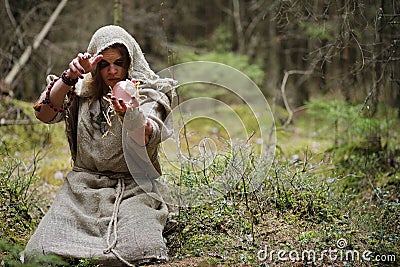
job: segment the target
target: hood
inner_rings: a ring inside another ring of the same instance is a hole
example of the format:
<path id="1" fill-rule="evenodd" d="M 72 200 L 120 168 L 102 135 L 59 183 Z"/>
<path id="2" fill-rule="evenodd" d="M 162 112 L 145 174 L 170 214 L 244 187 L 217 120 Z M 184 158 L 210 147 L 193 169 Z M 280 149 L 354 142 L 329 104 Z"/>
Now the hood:
<path id="1" fill-rule="evenodd" d="M 88 46 L 87 52 L 94 56 L 98 54 L 110 46 L 117 43 L 122 44 L 126 47 L 130 56 L 130 65 L 128 71 L 130 79 L 131 78 L 142 82 L 144 86 L 159 90 L 165 93 L 169 92 L 175 88 L 177 84 L 175 80 L 168 78 L 161 78 L 150 68 L 148 63 L 145 58 L 139 45 L 133 37 L 126 30 L 121 27 L 113 25 L 108 25 L 100 28 L 94 33 Z M 88 86 L 83 85 L 80 94 L 83 95 L 90 95 Z M 93 75 L 87 74 L 91 76 Z"/>
<path id="2" fill-rule="evenodd" d="M 118 26 L 113 25 L 109 25 L 100 28 L 94 33 L 88 46 L 87 52 L 94 56 L 98 55 L 101 52 L 110 46 L 117 43 L 122 44 L 126 47 L 129 53 L 131 61 L 128 72 L 131 77 L 135 78 L 133 74 L 137 73 L 141 76 L 143 75 L 147 78 L 154 79 L 156 75 L 150 68 L 142 52 L 140 47 L 136 41 L 127 31 L 122 28 Z"/>

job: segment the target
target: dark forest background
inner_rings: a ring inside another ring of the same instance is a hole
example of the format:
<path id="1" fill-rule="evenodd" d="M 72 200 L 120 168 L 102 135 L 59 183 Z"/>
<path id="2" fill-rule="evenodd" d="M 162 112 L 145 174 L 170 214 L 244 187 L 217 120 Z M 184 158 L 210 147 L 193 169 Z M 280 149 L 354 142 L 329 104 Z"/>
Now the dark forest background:
<path id="1" fill-rule="evenodd" d="M 136 38 L 151 66 L 156 72 L 175 64 L 191 61 L 204 60 L 224 63 L 245 73 L 258 85 L 271 107 L 276 126 L 276 147 L 273 159 L 266 157 L 256 162 L 257 150 L 249 151 L 240 146 L 218 154 L 210 168 L 199 171 L 189 166 L 178 171 L 163 165 L 164 176 L 180 183 L 196 187 L 222 174 L 233 164 L 230 159 L 247 152 L 240 181 L 224 196 L 210 203 L 193 207 L 178 207 L 172 218 L 177 223 L 166 235 L 171 262 L 160 266 L 342 266 L 399 266 L 400 254 L 400 87 L 400 2 L 396 0 L 217 0 L 190 1 L 177 0 L 97 0 L 0 0 L 0 266 L 98 266 L 89 259 L 71 259 L 63 263 L 53 258 L 44 258 L 30 264 L 21 264 L 20 253 L 49 207 L 64 178 L 71 169 L 71 161 L 63 124 L 47 125 L 37 122 L 31 106 L 44 88 L 46 75 L 61 73 L 78 53 L 85 51 L 92 34 L 101 26 L 115 23 L 124 27 Z M 181 100 L 198 97 L 202 93 L 228 104 L 249 128 L 269 129 L 271 125 L 258 125 L 257 114 L 251 117 L 247 106 L 224 89 L 208 86 L 179 86 Z M 342 258 L 336 259 L 281 261 L 277 255 L 260 259 L 259 252 L 267 248 L 278 251 L 338 249 L 362 252 L 371 251 L 373 256 L 370 260 Z M 212 122 L 204 123 L 190 124 L 192 130 L 211 138 L 223 139 L 222 132 Z M 259 179 L 262 183 L 257 190 L 249 190 L 249 181 Z M 188 148 L 198 149 L 197 144 L 190 147 L 191 131 L 184 132 Z M 54 20 L 49 28 L 45 27 L 53 14 Z M 57 17 L 54 10 L 63 5 Z M 339 241 L 344 241 L 346 247 L 338 247 Z M 249 142 L 257 141 L 257 132 Z"/>
<path id="2" fill-rule="evenodd" d="M 367 102 L 372 109 L 381 101 L 395 107 L 400 106 L 399 15 L 400 4 L 393 0 L 318 0 L 306 1 L 284 0 L 230 1 L 226 0 L 186 1 L 122 1 L 122 14 L 121 25 L 135 36 L 155 71 L 180 62 L 206 58 L 247 69 L 247 74 L 256 81 L 266 96 L 283 105 L 279 89 L 286 71 L 296 70 L 302 73 L 291 76 L 286 90 L 290 104 L 296 108 L 314 96 L 329 94 L 352 103 Z M 44 77 L 49 73 L 60 73 L 77 53 L 85 50 L 92 34 L 100 26 L 114 23 L 114 1 L 77 1 L 69 0 L 39 47 L 33 51 L 27 63 L 9 85 L 18 99 L 33 100 L 43 88 Z M 59 1 L 6 1 L 1 2 L 0 15 L 2 32 L 0 44 L 0 76 L 3 80 L 27 47 L 33 44 L 35 38 L 49 18 Z"/>

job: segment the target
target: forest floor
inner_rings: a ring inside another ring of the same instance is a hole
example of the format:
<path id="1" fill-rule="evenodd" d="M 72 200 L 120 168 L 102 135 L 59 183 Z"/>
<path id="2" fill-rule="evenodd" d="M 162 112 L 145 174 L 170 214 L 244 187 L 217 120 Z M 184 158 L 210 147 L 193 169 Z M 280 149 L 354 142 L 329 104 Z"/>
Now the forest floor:
<path id="1" fill-rule="evenodd" d="M 376 117 L 360 116 L 361 108 L 335 102 L 315 101 L 307 105 L 307 112 L 296 118 L 290 126 L 277 131 L 277 146 L 275 156 L 269 169 L 252 166 L 253 170 L 262 169 L 262 173 L 244 171 L 244 175 L 257 175 L 263 179 L 262 185 L 254 191 L 248 191 L 247 177 L 226 195 L 210 203 L 193 207 L 181 207 L 174 218 L 177 222 L 176 228 L 167 237 L 171 262 L 151 266 L 398 266 L 400 262 L 400 227 L 398 221 L 400 214 L 400 145 L 399 134 L 400 124 L 395 111 L 386 107 Z M 0 200 L 3 204 L 0 209 L 0 266 L 18 266 L 14 260 L 33 232 L 40 219 L 50 206 L 66 174 L 72 168 L 63 125 L 21 124 L 0 127 L 1 141 L 1 156 Z M 0 114 L 16 121 L 32 120 L 31 104 L 7 100 L 2 107 Z M 77 262 L 74 266 L 96 266 L 88 259 Z"/>

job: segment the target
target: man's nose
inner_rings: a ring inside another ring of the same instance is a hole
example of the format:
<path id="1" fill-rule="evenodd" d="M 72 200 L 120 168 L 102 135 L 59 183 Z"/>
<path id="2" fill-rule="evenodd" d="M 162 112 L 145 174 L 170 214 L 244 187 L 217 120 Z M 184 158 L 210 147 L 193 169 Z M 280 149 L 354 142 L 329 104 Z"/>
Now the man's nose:
<path id="1" fill-rule="evenodd" d="M 117 69 L 115 65 L 114 64 L 110 64 L 109 71 L 110 74 L 114 74 L 117 73 Z"/>

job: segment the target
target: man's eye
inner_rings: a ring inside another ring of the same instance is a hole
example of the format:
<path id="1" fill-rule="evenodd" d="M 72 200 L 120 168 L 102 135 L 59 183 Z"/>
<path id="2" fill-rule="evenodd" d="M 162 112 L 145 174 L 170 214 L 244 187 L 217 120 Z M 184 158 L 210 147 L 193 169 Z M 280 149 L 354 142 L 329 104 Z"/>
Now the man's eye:
<path id="1" fill-rule="evenodd" d="M 124 61 L 122 60 L 117 60 L 113 63 L 116 65 L 122 67 L 124 66 Z"/>
<path id="2" fill-rule="evenodd" d="M 98 64 L 99 68 L 102 69 L 110 65 L 110 63 L 104 60 L 101 60 Z"/>

